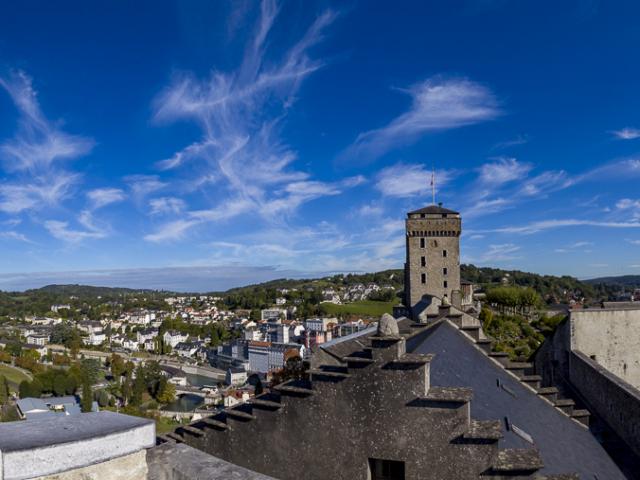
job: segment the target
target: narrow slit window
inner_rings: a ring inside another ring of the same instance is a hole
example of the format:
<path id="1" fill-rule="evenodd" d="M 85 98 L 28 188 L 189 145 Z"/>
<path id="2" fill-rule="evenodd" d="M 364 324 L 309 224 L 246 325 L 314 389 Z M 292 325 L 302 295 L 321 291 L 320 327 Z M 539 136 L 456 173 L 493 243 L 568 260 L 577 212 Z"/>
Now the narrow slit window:
<path id="1" fill-rule="evenodd" d="M 421 275 L 421 282 L 422 284 L 426 284 L 426 275 L 427 274 L 423 273 Z"/>
<path id="2" fill-rule="evenodd" d="M 448 273 L 448 269 L 449 268 L 445 267 L 443 269 L 443 275 L 447 275 Z"/>
<path id="3" fill-rule="evenodd" d="M 445 289 L 448 288 L 448 283 L 449 282 L 445 281 L 443 283 Z"/>
<path id="4" fill-rule="evenodd" d="M 427 257 L 423 256 L 421 258 L 421 266 L 424 267 L 426 266 L 426 258 Z"/>
<path id="5" fill-rule="evenodd" d="M 420 248 L 425 248 L 426 246 L 425 238 L 423 237 L 421 238 L 420 239 Z"/>
<path id="6" fill-rule="evenodd" d="M 443 250 L 442 256 L 445 257 L 447 257 L 447 250 Z"/>

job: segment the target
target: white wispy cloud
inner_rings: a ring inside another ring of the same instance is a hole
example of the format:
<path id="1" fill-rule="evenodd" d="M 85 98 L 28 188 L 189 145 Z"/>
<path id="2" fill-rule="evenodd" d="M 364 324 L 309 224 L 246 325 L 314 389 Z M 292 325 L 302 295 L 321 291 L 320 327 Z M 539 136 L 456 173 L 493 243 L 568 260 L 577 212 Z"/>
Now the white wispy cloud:
<path id="1" fill-rule="evenodd" d="M 464 78 L 448 79 L 441 77 L 432 77 L 404 91 L 412 97 L 412 103 L 410 109 L 394 119 L 384 127 L 362 133 L 358 136 L 353 144 L 342 154 L 342 158 L 347 160 L 351 158 L 369 160 L 382 156 L 394 148 L 411 144 L 427 133 L 462 127 L 494 119 L 501 114 L 497 99 L 489 89 L 482 85 Z"/>
<path id="2" fill-rule="evenodd" d="M 431 181 L 432 171 L 428 169 L 426 165 L 420 164 L 411 164 L 400 163 L 381 169 L 376 178 L 375 188 L 385 196 L 394 197 L 410 197 L 420 195 L 425 195 L 431 191 Z M 447 185 L 455 175 L 455 172 L 448 170 L 440 170 L 435 173 L 436 182 L 436 189 Z"/>
<path id="3" fill-rule="evenodd" d="M 69 221 L 49 220 L 43 224 L 52 236 L 67 243 L 78 243 L 88 239 L 98 239 L 103 238 L 107 235 L 103 232 L 98 230 L 82 230 L 74 229 L 69 227 Z M 84 221 L 88 220 L 85 216 Z"/>
<path id="4" fill-rule="evenodd" d="M 32 244 L 30 243 L 34 243 L 27 236 L 22 233 L 10 230 L 11 231 L 4 231 L 0 232 L 0 238 L 19 241 L 22 242 Z"/>
<path id="5" fill-rule="evenodd" d="M 521 179 L 527 176 L 532 169 L 532 165 L 527 163 L 523 163 L 514 158 L 500 157 L 493 162 L 482 165 L 479 169 L 479 181 L 486 185 L 493 187 L 498 186 Z"/>
<path id="6" fill-rule="evenodd" d="M 161 181 L 157 175 L 130 175 L 124 178 L 130 189 L 133 195 L 136 199 L 140 200 L 150 194 L 158 191 L 168 186 L 168 183 Z"/>
<path id="7" fill-rule="evenodd" d="M 495 150 L 504 149 L 514 146 L 522 145 L 528 143 L 529 139 L 528 135 L 519 134 L 516 137 L 509 140 L 498 142 L 491 148 Z"/>
<path id="8" fill-rule="evenodd" d="M 634 245 L 639 245 L 640 247 L 640 239 L 627 239 L 626 241 L 631 244 Z"/>
<path id="9" fill-rule="evenodd" d="M 640 129 L 636 128 L 626 127 L 619 130 L 616 130 L 611 132 L 616 138 L 624 140 L 630 140 L 640 138 Z"/>
<path id="10" fill-rule="evenodd" d="M 519 258 L 518 252 L 521 250 L 521 247 L 512 243 L 505 243 L 503 244 L 490 244 L 479 256 L 469 256 L 465 257 L 464 261 L 469 263 L 486 264 L 494 264 L 498 262 L 502 262 L 515 260 Z"/>
<path id="11" fill-rule="evenodd" d="M 593 242 L 585 241 L 577 241 L 563 247 L 554 249 L 554 252 L 559 253 L 565 253 L 574 252 L 577 250 L 581 250 L 585 253 L 589 253 L 592 251 L 588 247 L 594 246 Z"/>
<path id="12" fill-rule="evenodd" d="M 487 215 L 494 213 L 500 212 L 513 206 L 515 202 L 511 199 L 503 198 L 494 198 L 496 199 L 484 200 L 478 200 L 474 202 L 469 206 L 464 208 L 462 212 L 464 217 L 469 219 Z"/>
<path id="13" fill-rule="evenodd" d="M 151 209 L 151 215 L 170 214 L 178 214 L 186 209 L 186 202 L 180 198 L 172 197 L 160 197 L 149 200 L 149 205 Z"/>
<path id="14" fill-rule="evenodd" d="M 181 169 L 188 163 L 190 171 L 201 172 L 190 183 L 202 189 L 215 188 L 217 202 L 209 208 L 196 211 L 182 211 L 179 219 L 168 221 L 146 236 L 147 240 L 157 242 L 182 238 L 188 230 L 203 223 L 225 220 L 252 210 L 259 220 L 281 222 L 305 203 L 321 197 L 336 195 L 362 181 L 356 177 L 339 182 L 322 182 L 312 179 L 308 173 L 293 168 L 298 155 L 280 140 L 280 124 L 293 104 L 302 81 L 309 75 L 323 66 L 323 62 L 310 58 L 309 49 L 322 39 L 323 32 L 336 16 L 331 10 L 320 14 L 301 38 L 276 59 L 274 53 L 267 54 L 269 47 L 268 39 L 279 12 L 279 7 L 274 1 L 264 0 L 261 4 L 259 19 L 244 51 L 241 63 L 236 70 L 228 72 L 213 71 L 209 77 L 201 79 L 190 73 L 178 73 L 171 83 L 154 101 L 154 121 L 166 124 L 181 120 L 192 120 L 201 127 L 203 137 L 156 164 L 160 170 Z"/>
<path id="15" fill-rule="evenodd" d="M 2 145 L 0 149 L 4 157 L 5 168 L 10 171 L 28 171 L 34 173 L 40 173 L 51 168 L 55 161 L 76 158 L 89 152 L 93 146 L 93 141 L 85 137 L 67 134 L 46 119 L 41 111 L 37 98 L 37 94 L 32 84 L 32 79 L 25 73 L 21 71 L 15 71 L 7 78 L 0 78 L 0 86 L 4 88 L 11 97 L 20 113 L 19 126 L 18 131 L 15 137 Z"/>
<path id="16" fill-rule="evenodd" d="M 502 233 L 525 234 L 532 234 L 547 230 L 570 227 L 578 227 L 582 226 L 621 229 L 627 229 L 640 228 L 640 222 L 626 222 L 600 221 L 573 219 L 555 219 L 551 220 L 542 220 L 519 226 L 509 226 L 496 228 L 492 229 L 474 230 L 474 233 Z"/>
<path id="17" fill-rule="evenodd" d="M 0 87 L 8 93 L 19 113 L 17 130 L 14 136 L 0 145 L 0 157 L 6 171 L 10 173 L 0 184 L 0 210 L 12 214 L 54 206 L 70 196 L 72 189 L 80 180 L 80 175 L 64 168 L 62 162 L 79 157 L 91 152 L 94 142 L 90 139 L 82 136 L 69 134 L 60 129 L 57 123 L 49 121 L 42 112 L 30 77 L 22 71 L 15 71 L 5 77 L 0 77 Z"/>
<path id="18" fill-rule="evenodd" d="M 97 209 L 110 204 L 122 201 L 127 197 L 121 189 L 115 188 L 100 188 L 88 191 L 86 195 L 90 202 L 93 209 Z"/>

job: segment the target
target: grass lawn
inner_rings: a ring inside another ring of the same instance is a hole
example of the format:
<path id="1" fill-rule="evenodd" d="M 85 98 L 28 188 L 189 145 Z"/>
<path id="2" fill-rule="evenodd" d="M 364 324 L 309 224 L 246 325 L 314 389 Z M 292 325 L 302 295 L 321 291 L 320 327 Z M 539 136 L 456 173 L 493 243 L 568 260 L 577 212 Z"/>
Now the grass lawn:
<path id="1" fill-rule="evenodd" d="M 31 379 L 29 376 L 20 370 L 9 365 L 0 364 L 0 376 L 6 377 L 8 381 L 16 387 L 24 380 L 30 381 Z"/>
<path id="2" fill-rule="evenodd" d="M 326 314 L 333 315 L 347 314 L 378 317 L 385 313 L 391 313 L 393 306 L 397 304 L 397 301 L 385 302 L 367 300 L 339 305 L 328 303 L 322 303 L 321 307 Z"/>

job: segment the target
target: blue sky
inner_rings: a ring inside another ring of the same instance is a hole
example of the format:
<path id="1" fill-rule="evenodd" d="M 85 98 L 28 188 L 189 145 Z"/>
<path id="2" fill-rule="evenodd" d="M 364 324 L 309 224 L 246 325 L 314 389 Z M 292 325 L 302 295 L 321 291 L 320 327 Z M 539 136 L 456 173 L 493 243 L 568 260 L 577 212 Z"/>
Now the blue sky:
<path id="1" fill-rule="evenodd" d="M 286 276 L 402 267 L 404 252 L 403 219 L 406 211 L 431 203 L 429 178 L 435 167 L 438 200 L 463 214 L 463 262 L 585 278 L 613 274 L 640 274 L 640 63 L 637 59 L 639 5 L 634 2 L 524 2 L 492 0 L 439 2 L 219 1 L 108 3 L 26 1 L 6 4 L 0 22 L 0 290 L 60 282 L 207 290 Z"/>

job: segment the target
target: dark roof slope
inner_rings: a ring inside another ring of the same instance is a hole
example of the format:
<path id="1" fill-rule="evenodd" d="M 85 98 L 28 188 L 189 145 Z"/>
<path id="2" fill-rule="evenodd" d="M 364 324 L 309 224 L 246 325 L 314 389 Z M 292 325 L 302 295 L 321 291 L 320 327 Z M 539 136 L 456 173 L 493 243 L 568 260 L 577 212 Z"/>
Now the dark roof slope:
<path id="1" fill-rule="evenodd" d="M 589 430 L 563 414 L 536 394 L 479 350 L 456 328 L 446 321 L 434 328 L 428 329 L 423 342 L 411 342 L 413 353 L 436 354 L 430 365 L 431 386 L 472 387 L 474 396 L 471 405 L 471 416 L 478 420 L 506 419 L 533 438 L 534 446 L 511 431 L 505 432 L 500 448 L 538 448 L 545 466 L 539 473 L 560 474 L 568 471 L 578 473 L 581 479 L 593 479 L 624 480 L 625 477 Z"/>
<path id="2" fill-rule="evenodd" d="M 438 205 L 432 205 L 416 210 L 409 212 L 409 214 L 459 214 L 459 212 L 444 208 Z"/>

